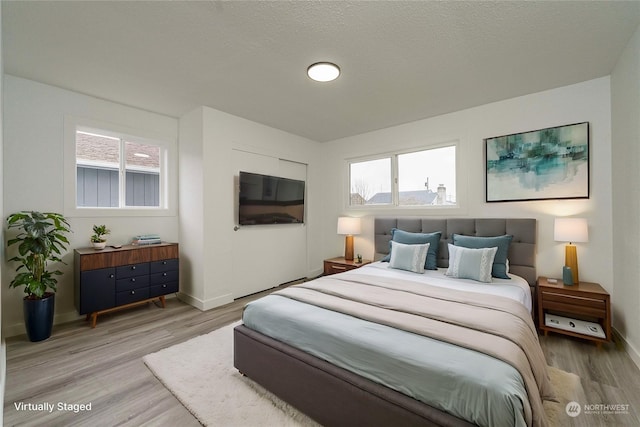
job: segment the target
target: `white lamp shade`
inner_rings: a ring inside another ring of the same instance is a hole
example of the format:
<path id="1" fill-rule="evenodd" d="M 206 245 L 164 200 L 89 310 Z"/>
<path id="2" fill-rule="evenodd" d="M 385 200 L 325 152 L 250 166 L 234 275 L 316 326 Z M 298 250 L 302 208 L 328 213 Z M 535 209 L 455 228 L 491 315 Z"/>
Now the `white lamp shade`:
<path id="1" fill-rule="evenodd" d="M 339 217 L 338 220 L 337 230 L 337 234 L 344 235 L 356 235 L 361 233 L 361 223 L 360 218 L 348 217 Z"/>
<path id="2" fill-rule="evenodd" d="M 556 218 L 554 225 L 554 241 L 571 242 L 588 242 L 588 224 L 586 218 Z"/>

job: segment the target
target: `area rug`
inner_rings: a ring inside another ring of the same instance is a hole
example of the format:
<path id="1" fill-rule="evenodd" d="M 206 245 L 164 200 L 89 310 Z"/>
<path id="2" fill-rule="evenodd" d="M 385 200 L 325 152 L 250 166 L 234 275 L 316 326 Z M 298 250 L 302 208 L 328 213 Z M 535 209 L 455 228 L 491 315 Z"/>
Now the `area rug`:
<path id="1" fill-rule="evenodd" d="M 172 394 L 205 426 L 318 426 L 318 424 L 254 382 L 239 374 L 233 366 L 233 328 L 238 322 L 180 344 L 144 356 L 143 360 L 147 366 Z M 569 401 L 578 401 L 584 395 L 579 377 L 549 366 L 551 380 L 560 399 L 559 403 L 545 402 L 545 409 L 551 425 L 562 425 L 562 419 L 566 420 L 565 407 Z"/>

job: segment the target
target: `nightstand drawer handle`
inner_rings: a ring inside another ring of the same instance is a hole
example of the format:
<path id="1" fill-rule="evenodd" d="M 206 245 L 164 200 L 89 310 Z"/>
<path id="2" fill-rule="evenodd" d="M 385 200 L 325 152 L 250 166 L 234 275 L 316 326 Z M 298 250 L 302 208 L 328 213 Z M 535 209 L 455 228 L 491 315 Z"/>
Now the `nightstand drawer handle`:
<path id="1" fill-rule="evenodd" d="M 347 268 L 343 266 L 341 266 L 333 265 L 332 268 L 338 270 L 346 270 Z"/>

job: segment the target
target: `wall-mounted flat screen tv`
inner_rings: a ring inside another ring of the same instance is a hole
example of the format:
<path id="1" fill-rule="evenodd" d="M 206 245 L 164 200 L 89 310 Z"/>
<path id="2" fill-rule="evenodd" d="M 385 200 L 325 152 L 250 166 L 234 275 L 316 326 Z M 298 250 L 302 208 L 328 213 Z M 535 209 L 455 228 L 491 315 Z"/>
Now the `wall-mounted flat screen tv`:
<path id="1" fill-rule="evenodd" d="M 305 181 L 240 171 L 239 176 L 239 225 L 247 225 L 304 223 Z"/>

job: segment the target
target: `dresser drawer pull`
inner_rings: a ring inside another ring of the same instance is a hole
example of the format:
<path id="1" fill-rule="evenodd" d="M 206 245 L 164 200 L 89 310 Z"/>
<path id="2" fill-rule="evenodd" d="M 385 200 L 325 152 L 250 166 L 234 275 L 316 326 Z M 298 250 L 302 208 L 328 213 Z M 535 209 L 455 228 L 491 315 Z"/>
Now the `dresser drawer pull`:
<path id="1" fill-rule="evenodd" d="M 162 264 L 165 265 L 168 263 L 166 261 L 162 261 Z"/>
<path id="2" fill-rule="evenodd" d="M 132 266 L 131 269 L 131 270 L 135 270 L 136 268 L 136 266 Z"/>
<path id="3" fill-rule="evenodd" d="M 136 282 L 136 279 L 135 278 L 131 278 L 131 282 Z"/>
<path id="4" fill-rule="evenodd" d="M 168 285 L 164 284 L 163 283 L 162 288 L 167 288 L 167 286 Z"/>
<path id="5" fill-rule="evenodd" d="M 131 290 L 130 294 L 133 295 L 135 295 L 135 290 Z"/>
<path id="6" fill-rule="evenodd" d="M 338 270 L 346 270 L 347 268 L 343 266 L 332 265 L 332 268 Z"/>
<path id="7" fill-rule="evenodd" d="M 115 277 L 114 274 L 110 274 L 109 277 L 109 278 L 113 279 Z"/>

